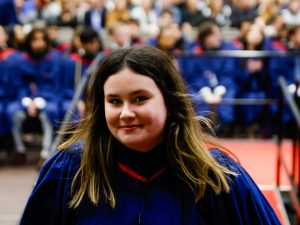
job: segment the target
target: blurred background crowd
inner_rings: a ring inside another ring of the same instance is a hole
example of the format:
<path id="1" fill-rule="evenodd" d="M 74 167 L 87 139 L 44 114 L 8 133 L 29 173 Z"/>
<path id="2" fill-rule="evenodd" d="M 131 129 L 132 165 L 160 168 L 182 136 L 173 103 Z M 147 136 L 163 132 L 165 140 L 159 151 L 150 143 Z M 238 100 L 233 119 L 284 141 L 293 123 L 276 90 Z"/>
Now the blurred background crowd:
<path id="1" fill-rule="evenodd" d="M 283 76 L 287 83 L 289 92 L 294 96 L 300 96 L 300 55 L 288 53 L 297 53 L 300 49 L 300 0 L 138 0 L 0 0 L 0 145 L 13 153 L 12 164 L 23 164 L 26 158 L 26 140 L 31 138 L 26 133 L 38 132 L 42 134 L 41 143 L 41 160 L 46 159 L 54 136 L 68 110 L 76 89 L 87 68 L 99 54 L 103 56 L 116 49 L 143 44 L 156 46 L 167 53 L 183 76 L 189 91 L 195 102 L 195 107 L 199 115 L 207 116 L 216 124 L 216 134 L 226 137 L 258 137 L 269 138 L 280 129 L 287 138 L 291 136 L 291 129 L 295 124 L 291 111 L 286 105 L 279 107 L 275 100 L 282 98 L 278 77 Z M 205 53 L 218 52 L 223 50 L 238 51 L 254 50 L 281 53 L 285 57 L 275 57 L 253 56 L 245 57 L 210 55 Z M 83 93 L 73 114 L 74 123 L 79 119 L 84 107 L 85 98 Z"/>

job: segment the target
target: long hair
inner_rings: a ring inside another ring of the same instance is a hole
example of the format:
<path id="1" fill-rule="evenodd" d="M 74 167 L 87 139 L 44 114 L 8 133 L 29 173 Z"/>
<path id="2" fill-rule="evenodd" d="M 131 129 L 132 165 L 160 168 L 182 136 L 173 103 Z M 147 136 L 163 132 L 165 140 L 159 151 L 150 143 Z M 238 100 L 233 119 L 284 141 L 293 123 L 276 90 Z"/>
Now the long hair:
<path id="1" fill-rule="evenodd" d="M 116 204 L 116 197 L 113 189 L 111 171 L 113 167 L 113 150 L 116 141 L 112 136 L 107 126 L 104 111 L 104 92 L 103 88 L 104 84 L 110 75 L 115 74 L 123 68 L 127 67 L 135 72 L 152 78 L 158 86 L 161 91 L 164 98 L 168 113 L 167 126 L 170 128 L 164 133 L 169 166 L 171 170 L 191 188 L 195 195 L 195 201 L 198 201 L 203 196 L 207 185 L 211 186 L 217 194 L 223 191 L 229 191 L 229 186 L 227 182 L 227 175 L 233 173 L 219 165 L 210 154 L 207 149 L 207 144 L 213 144 L 218 145 L 211 137 L 203 133 L 201 125 L 193 109 L 192 103 L 187 93 L 182 77 L 166 54 L 156 48 L 148 46 L 138 46 L 133 48 L 117 50 L 106 57 L 100 64 L 96 73 L 92 76 L 87 89 L 86 108 L 82 119 L 77 128 L 70 138 L 59 147 L 63 149 L 80 140 L 84 140 L 84 147 L 82 159 L 80 167 L 73 181 L 72 188 L 72 198 L 70 204 L 71 207 L 78 207 L 86 194 L 93 204 L 98 204 L 100 200 L 100 196 L 105 196 L 113 208 Z M 209 171 L 214 176 L 209 175 Z"/>
<path id="2" fill-rule="evenodd" d="M 31 44 L 35 37 L 36 33 L 42 33 L 43 35 L 43 39 L 45 42 L 45 50 L 44 48 L 45 53 L 49 52 L 51 48 L 51 45 L 49 37 L 45 29 L 43 28 L 33 28 L 27 35 L 25 39 L 25 44 L 24 42 L 25 47 L 25 51 L 31 55 L 35 54 L 33 52 L 33 50 Z"/>

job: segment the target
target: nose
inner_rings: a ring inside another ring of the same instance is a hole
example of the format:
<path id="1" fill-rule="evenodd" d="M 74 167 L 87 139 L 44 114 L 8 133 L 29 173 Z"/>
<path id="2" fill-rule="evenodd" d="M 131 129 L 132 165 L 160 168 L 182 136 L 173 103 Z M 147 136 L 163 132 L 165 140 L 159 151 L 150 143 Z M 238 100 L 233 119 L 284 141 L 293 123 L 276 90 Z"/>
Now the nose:
<path id="1" fill-rule="evenodd" d="M 120 119 L 125 120 L 131 119 L 135 117 L 135 114 L 130 105 L 131 104 L 125 103 L 124 102 L 120 116 Z"/>

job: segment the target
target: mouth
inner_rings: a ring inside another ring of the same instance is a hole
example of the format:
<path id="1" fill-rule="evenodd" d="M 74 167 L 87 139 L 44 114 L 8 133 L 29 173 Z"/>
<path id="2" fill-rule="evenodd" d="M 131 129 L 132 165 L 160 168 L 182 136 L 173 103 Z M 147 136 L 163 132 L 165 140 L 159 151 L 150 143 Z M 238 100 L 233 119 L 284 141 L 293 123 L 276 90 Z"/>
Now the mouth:
<path id="1" fill-rule="evenodd" d="M 125 126 L 120 126 L 120 130 L 121 129 L 127 132 L 131 132 L 136 130 L 137 129 L 143 127 L 140 125 L 123 125 Z"/>

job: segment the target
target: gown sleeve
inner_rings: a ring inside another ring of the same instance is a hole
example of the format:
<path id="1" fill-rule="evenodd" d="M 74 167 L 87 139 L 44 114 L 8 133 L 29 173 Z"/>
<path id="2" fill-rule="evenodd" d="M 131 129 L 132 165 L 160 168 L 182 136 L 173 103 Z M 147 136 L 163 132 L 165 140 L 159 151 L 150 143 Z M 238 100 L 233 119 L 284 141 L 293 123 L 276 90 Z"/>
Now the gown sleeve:
<path id="1" fill-rule="evenodd" d="M 27 203 L 20 221 L 20 225 L 59 225 L 63 225 L 68 224 L 68 219 L 71 215 L 72 211 L 68 206 L 70 189 L 70 186 L 75 175 L 80 165 L 81 151 L 78 146 L 74 146 L 69 149 L 58 151 L 47 161 L 41 170 L 37 181 Z"/>
<path id="2" fill-rule="evenodd" d="M 210 150 L 215 159 L 223 166 L 238 174 L 237 176 L 229 176 L 230 193 L 221 192 L 218 196 L 211 188 L 207 188 L 204 198 L 199 202 L 198 207 L 199 212 L 203 218 L 204 217 L 208 224 L 237 225 L 277 225 L 281 224 L 272 208 L 255 183 L 242 166 L 224 153 L 218 150 Z"/>

